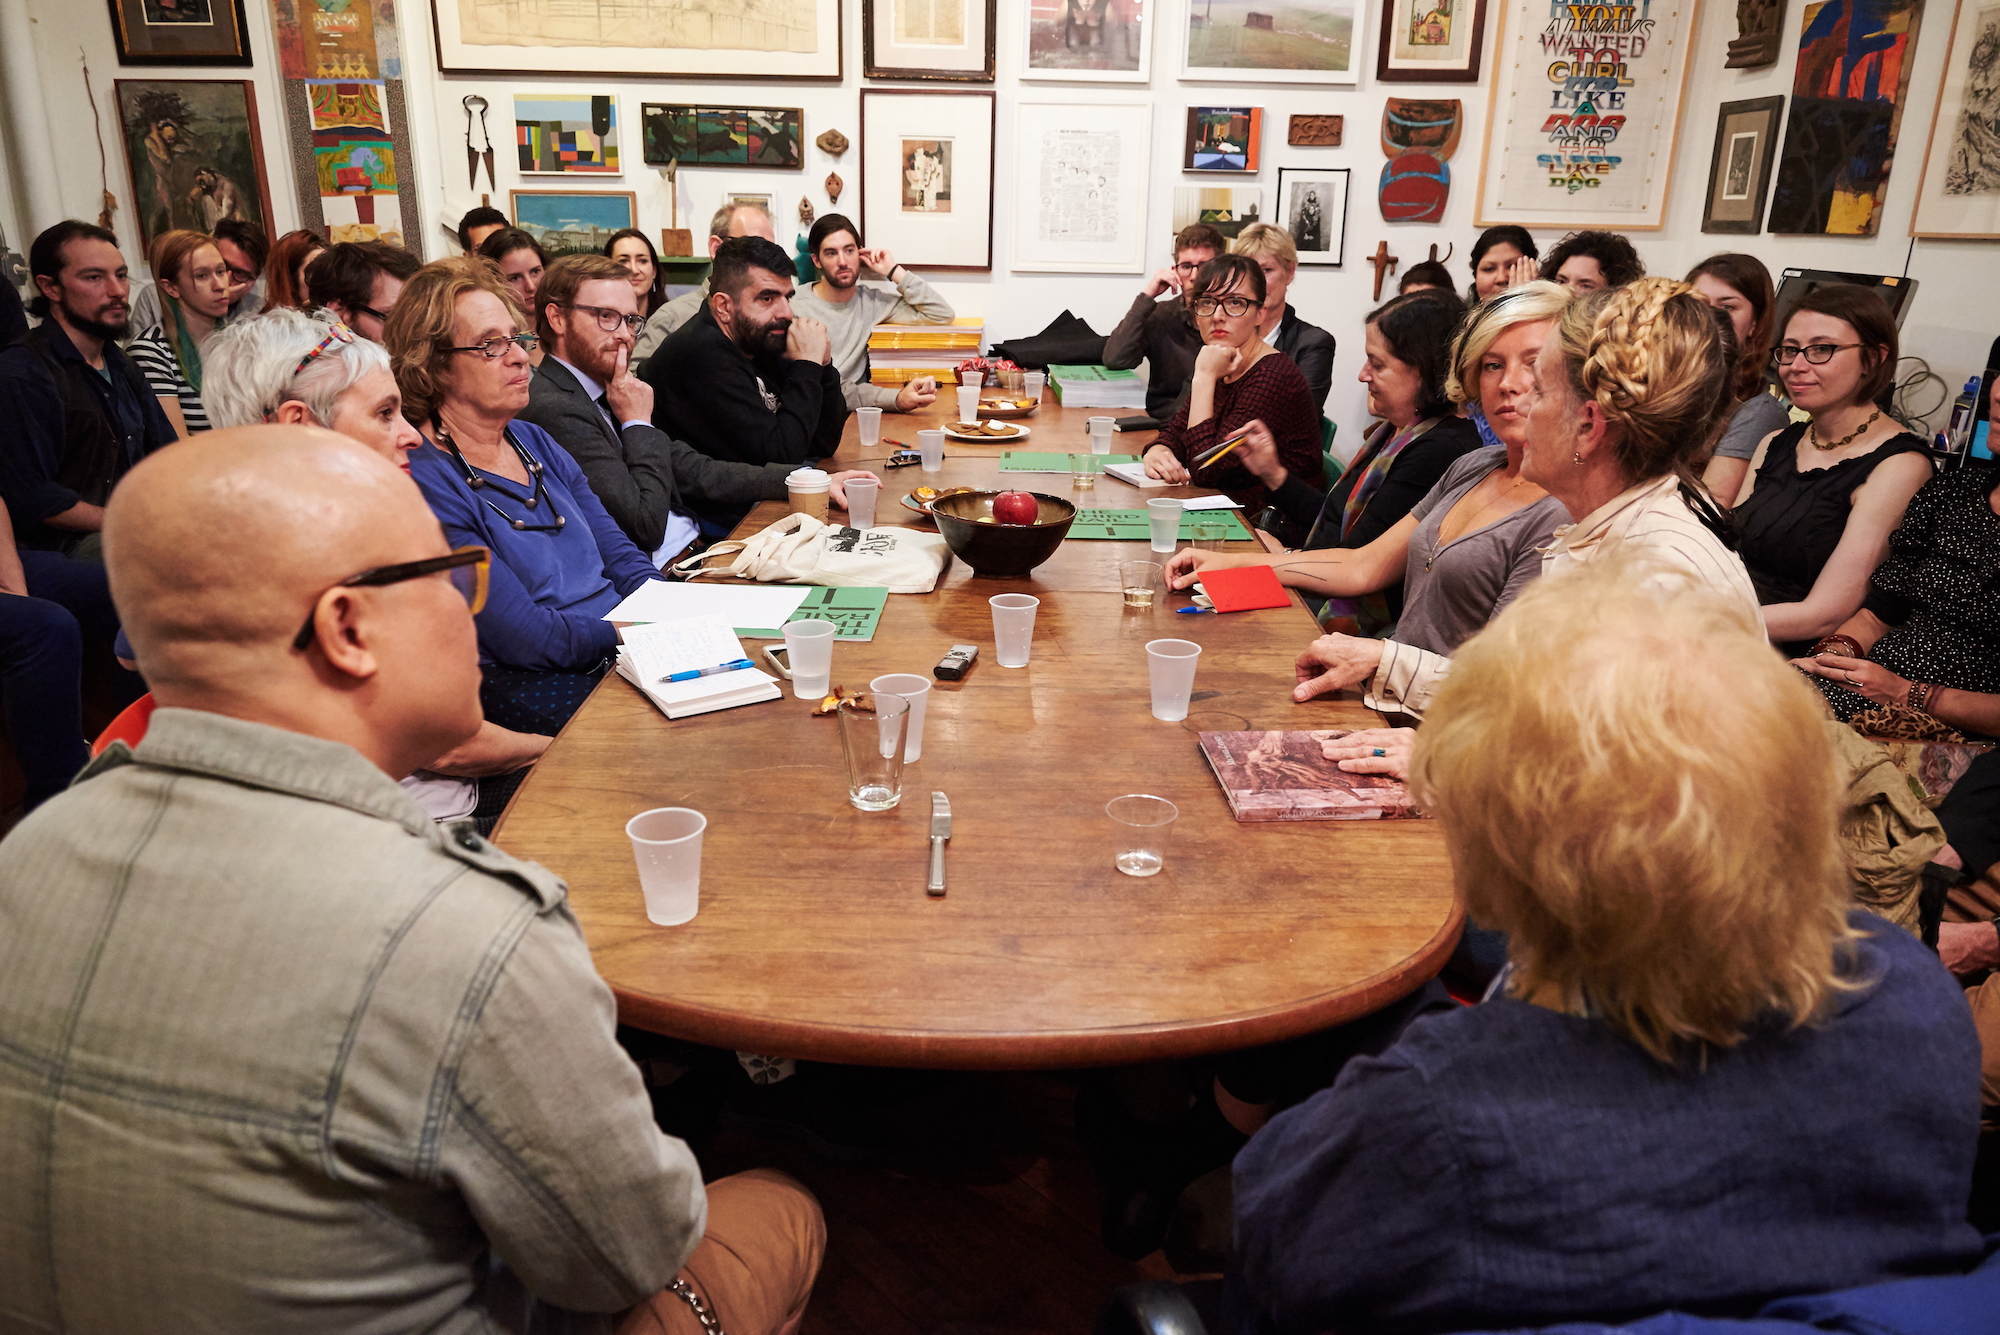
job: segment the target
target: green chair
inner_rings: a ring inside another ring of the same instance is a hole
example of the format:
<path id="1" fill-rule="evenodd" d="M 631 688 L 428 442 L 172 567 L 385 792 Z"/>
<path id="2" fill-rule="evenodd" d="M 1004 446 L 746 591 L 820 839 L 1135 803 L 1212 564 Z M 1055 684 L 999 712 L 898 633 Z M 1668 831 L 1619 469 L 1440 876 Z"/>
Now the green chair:
<path id="1" fill-rule="evenodd" d="M 1337 433 L 1337 424 L 1330 419 L 1323 417 L 1321 427 L 1323 458 L 1323 480 L 1327 489 L 1331 490 L 1343 472 L 1345 466 L 1333 452 L 1332 445 Z"/>

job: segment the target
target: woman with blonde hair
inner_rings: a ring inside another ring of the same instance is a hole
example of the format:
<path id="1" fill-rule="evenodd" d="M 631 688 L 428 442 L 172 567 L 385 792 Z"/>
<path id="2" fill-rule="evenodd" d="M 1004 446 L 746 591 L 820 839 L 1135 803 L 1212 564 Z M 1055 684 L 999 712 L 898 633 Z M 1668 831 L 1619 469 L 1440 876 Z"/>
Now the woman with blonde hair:
<path id="1" fill-rule="evenodd" d="M 228 267 L 211 236 L 186 229 L 165 232 L 155 240 L 149 260 L 160 296 L 159 320 L 145 328 L 127 349 L 182 437 L 209 429 L 210 424 L 200 396 L 203 382 L 202 345 L 225 321 L 229 308 L 230 279 Z"/>
<path id="2" fill-rule="evenodd" d="M 1308 384 L 1315 407 L 1323 412 L 1330 389 L 1336 342 L 1329 332 L 1300 318 L 1286 297 L 1297 272 L 1297 248 L 1289 231 L 1275 224 L 1256 222 L 1245 225 L 1231 243 L 1229 252 L 1255 260 L 1264 275 L 1266 293 L 1259 326 L 1259 337 L 1292 360 Z"/>
<path id="3" fill-rule="evenodd" d="M 1769 648 L 1742 600 L 1634 555 L 1536 584 L 1462 649 L 1422 729 L 1411 786 L 1441 827 L 1468 911 L 1508 932 L 1510 965 L 1482 1004 L 1418 1021 L 1378 1058 L 1350 1063 L 1337 1085 L 1271 1121 L 1234 1161 L 1234 1240 L 1223 1300 L 1230 1330 L 1280 1335 L 1340 1330 L 1453 1331 L 1626 1321 L 1668 1309 L 1750 1317 L 1770 1299 L 1970 1269 L 1983 1246 L 1964 1216 L 1978 1133 L 1980 1050 L 1962 993 L 1916 937 L 1852 907 L 1838 830 L 1845 789 L 1812 692 Z"/>

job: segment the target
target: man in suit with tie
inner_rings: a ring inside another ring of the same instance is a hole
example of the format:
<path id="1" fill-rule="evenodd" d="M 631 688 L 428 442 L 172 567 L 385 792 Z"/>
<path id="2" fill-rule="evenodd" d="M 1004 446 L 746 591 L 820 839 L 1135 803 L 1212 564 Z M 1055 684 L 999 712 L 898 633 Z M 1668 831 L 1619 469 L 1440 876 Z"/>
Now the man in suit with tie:
<path id="1" fill-rule="evenodd" d="M 659 565 L 695 547 L 699 534 L 697 515 L 743 511 L 760 500 L 786 498 L 789 463 L 756 465 L 710 458 L 652 425 L 654 388 L 633 374 L 630 354 L 643 319 L 624 267 L 601 254 L 564 257 L 549 266 L 536 292 L 536 319 L 546 356 L 532 376 L 529 405 L 519 416 L 545 430 L 574 457 L 612 520 Z M 853 470 L 833 473 L 832 504 L 845 508 L 844 480 L 869 473 Z"/>

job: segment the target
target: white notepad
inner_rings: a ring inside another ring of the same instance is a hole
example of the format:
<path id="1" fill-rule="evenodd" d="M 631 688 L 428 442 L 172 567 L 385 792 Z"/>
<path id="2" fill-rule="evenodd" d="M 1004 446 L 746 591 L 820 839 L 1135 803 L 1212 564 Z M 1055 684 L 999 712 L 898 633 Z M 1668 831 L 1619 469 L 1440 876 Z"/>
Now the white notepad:
<path id="1" fill-rule="evenodd" d="M 782 698 L 776 679 L 752 666 L 678 682 L 664 680 L 671 674 L 713 667 L 746 657 L 726 617 L 710 616 L 629 626 L 619 651 L 617 669 L 671 719 Z"/>
<path id="2" fill-rule="evenodd" d="M 1105 475 L 1134 486 L 1146 489 L 1166 488 L 1174 484 L 1148 476 L 1145 472 L 1144 463 L 1108 464 L 1102 469 Z"/>

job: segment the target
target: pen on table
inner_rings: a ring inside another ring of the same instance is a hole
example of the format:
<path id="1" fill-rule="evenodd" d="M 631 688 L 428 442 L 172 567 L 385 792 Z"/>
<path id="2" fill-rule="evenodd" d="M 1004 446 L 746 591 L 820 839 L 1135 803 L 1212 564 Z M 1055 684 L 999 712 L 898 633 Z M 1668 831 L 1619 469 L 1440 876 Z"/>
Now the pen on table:
<path id="1" fill-rule="evenodd" d="M 1176 609 L 1176 614 L 1195 614 L 1213 611 L 1212 608 L 1197 606 L 1191 606 L 1178 609 Z"/>
<path id="2" fill-rule="evenodd" d="M 747 659 L 738 659 L 711 667 L 669 674 L 660 680 L 671 683 L 686 681 L 726 672 L 754 667 L 753 661 Z"/>

